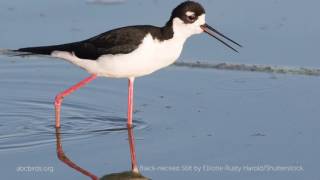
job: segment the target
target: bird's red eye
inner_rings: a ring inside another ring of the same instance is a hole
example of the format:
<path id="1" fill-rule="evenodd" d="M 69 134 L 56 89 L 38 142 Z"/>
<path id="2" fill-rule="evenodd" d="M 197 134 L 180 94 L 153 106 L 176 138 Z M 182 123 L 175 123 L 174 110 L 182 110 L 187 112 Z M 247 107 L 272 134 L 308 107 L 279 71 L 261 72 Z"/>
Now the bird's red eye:
<path id="1" fill-rule="evenodd" d="M 188 21 L 192 22 L 196 20 L 196 16 L 194 15 L 189 15 L 191 16 L 187 16 L 188 20 Z"/>

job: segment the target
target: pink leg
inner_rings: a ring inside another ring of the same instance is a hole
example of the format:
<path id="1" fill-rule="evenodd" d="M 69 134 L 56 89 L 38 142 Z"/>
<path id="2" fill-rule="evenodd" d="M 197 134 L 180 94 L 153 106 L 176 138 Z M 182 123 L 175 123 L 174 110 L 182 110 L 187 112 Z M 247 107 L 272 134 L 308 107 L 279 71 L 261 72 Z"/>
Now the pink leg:
<path id="1" fill-rule="evenodd" d="M 139 173 L 139 170 L 137 164 L 135 150 L 134 136 L 133 133 L 133 126 L 128 124 L 128 137 L 130 149 L 131 161 L 132 172 Z"/>
<path id="2" fill-rule="evenodd" d="M 55 99 L 55 107 L 56 123 L 56 127 L 59 128 L 60 128 L 60 119 L 61 105 L 64 97 L 65 97 L 69 95 L 78 89 L 82 87 L 93 80 L 98 76 L 94 74 L 89 77 L 83 80 L 75 85 L 64 91 L 58 94 Z"/>
<path id="3" fill-rule="evenodd" d="M 132 77 L 133 78 L 129 78 L 128 85 L 128 122 L 127 120 L 128 134 L 129 144 L 130 148 L 131 162 L 132 171 L 136 173 L 140 173 L 139 172 L 137 164 L 135 150 L 135 146 L 133 132 L 133 105 L 134 87 L 134 78 Z"/>
<path id="4" fill-rule="evenodd" d="M 133 95 L 134 89 L 133 91 L 134 87 L 133 88 L 134 84 L 134 78 L 132 77 L 133 78 L 129 78 L 128 85 L 128 117 L 127 124 L 131 126 L 132 126 L 133 122 L 132 123 L 133 113 Z"/>

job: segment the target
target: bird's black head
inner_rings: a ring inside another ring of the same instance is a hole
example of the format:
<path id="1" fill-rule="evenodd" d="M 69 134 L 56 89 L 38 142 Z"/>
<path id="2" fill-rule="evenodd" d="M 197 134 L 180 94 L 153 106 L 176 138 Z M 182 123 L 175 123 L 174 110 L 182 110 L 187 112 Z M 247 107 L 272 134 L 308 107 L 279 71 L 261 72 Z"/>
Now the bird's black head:
<path id="1" fill-rule="evenodd" d="M 198 34 L 203 32 L 201 25 L 205 24 L 205 11 L 203 7 L 198 3 L 193 1 L 185 1 L 176 7 L 172 12 L 170 20 L 167 22 L 166 27 L 169 27 L 173 29 L 174 35 L 180 37 L 180 39 L 185 39 L 191 36 L 191 35 Z"/>
<path id="2" fill-rule="evenodd" d="M 196 2 L 192 1 L 185 1 L 176 7 L 172 12 L 171 17 L 166 26 L 172 28 L 175 35 L 180 37 L 183 39 L 185 39 L 192 35 L 197 34 L 204 32 L 208 33 L 210 35 L 228 47 L 235 51 L 238 51 L 218 37 L 218 35 L 241 47 L 241 45 L 232 40 L 221 33 L 212 27 L 207 24 L 206 25 L 205 16 L 205 10 L 202 5 Z"/>
<path id="3" fill-rule="evenodd" d="M 195 22 L 199 17 L 200 16 L 205 14 L 205 10 L 202 6 L 202 5 L 196 2 L 192 1 L 186 1 L 177 6 L 172 12 L 171 19 L 178 18 L 182 20 L 185 24 L 190 24 Z"/>

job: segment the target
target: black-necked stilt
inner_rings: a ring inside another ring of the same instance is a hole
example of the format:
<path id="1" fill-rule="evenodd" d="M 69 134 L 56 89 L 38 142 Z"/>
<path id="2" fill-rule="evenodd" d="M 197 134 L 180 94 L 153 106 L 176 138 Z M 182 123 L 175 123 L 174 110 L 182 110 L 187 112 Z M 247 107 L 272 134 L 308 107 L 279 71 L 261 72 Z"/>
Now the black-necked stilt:
<path id="1" fill-rule="evenodd" d="M 218 35 L 241 47 L 241 45 L 225 36 L 215 29 L 206 24 L 205 19 L 205 10 L 199 3 L 191 1 L 186 1 L 177 6 L 173 11 L 169 20 L 164 27 L 158 27 L 147 25 L 143 25 L 124 27 L 112 30 L 86 40 L 67 44 L 48 46 L 23 48 L 14 50 L 24 55 L 42 54 L 64 59 L 84 69 L 92 75 L 77 84 L 57 95 L 55 99 L 56 127 L 60 127 L 60 111 L 63 98 L 75 91 L 99 76 L 115 78 L 129 78 L 128 97 L 128 125 L 132 125 L 133 103 L 133 92 L 134 78 L 150 74 L 175 62 L 179 56 L 186 40 L 192 35 L 206 32 L 210 35 L 218 40 L 228 47 L 235 51 L 235 49 L 218 37 Z"/>

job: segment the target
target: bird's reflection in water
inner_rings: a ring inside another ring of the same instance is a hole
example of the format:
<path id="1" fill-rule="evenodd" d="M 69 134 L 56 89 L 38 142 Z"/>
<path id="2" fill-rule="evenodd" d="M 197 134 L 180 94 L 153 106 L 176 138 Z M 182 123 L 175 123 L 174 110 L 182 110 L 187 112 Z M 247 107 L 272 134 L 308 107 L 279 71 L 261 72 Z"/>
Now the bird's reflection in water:
<path id="1" fill-rule="evenodd" d="M 60 128 L 56 128 L 56 149 L 57 155 L 59 159 L 60 160 L 71 168 L 88 177 L 93 180 L 142 180 L 146 180 L 150 179 L 143 176 L 139 173 L 139 172 L 136 160 L 135 150 L 134 141 L 133 127 L 132 126 L 128 126 L 127 128 L 128 132 L 128 137 L 130 149 L 132 170 L 130 171 L 123 172 L 119 173 L 114 173 L 106 175 L 101 178 L 86 170 L 79 166 L 69 159 L 65 153 L 64 152 L 62 146 L 62 142 Z"/>
<path id="2" fill-rule="evenodd" d="M 59 159 L 60 160 L 67 165 L 72 168 L 86 176 L 90 177 L 93 180 L 98 180 L 99 178 L 90 172 L 82 168 L 69 159 L 65 154 L 62 147 L 62 142 L 60 128 L 56 128 L 56 149 L 57 155 Z"/>

